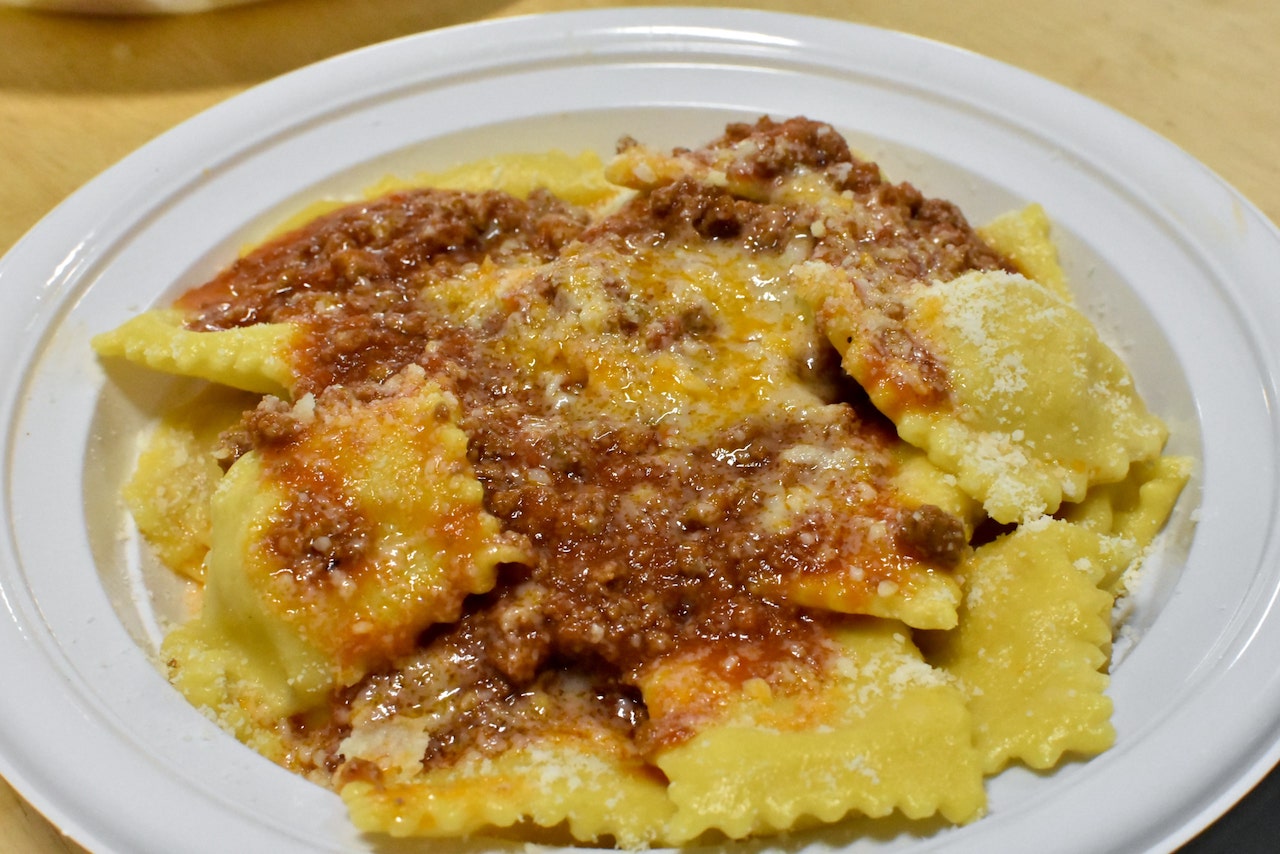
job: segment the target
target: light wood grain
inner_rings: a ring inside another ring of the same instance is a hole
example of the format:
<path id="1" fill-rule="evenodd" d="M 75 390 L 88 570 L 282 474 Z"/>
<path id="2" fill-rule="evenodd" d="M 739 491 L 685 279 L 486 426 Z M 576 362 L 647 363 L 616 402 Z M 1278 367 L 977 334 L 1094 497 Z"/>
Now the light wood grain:
<path id="1" fill-rule="evenodd" d="M 85 849 L 63 835 L 14 791 L 9 785 L 0 780 L 0 841 L 0 850 L 7 852 L 30 852 L 34 854 L 83 854 Z"/>
<path id="2" fill-rule="evenodd" d="M 89 18 L 0 9 L 0 248 L 6 248 L 75 189 L 143 143 L 190 116 L 264 80 L 334 54 L 414 32 L 476 20 L 548 11 L 653 4 L 530 0 L 277 0 L 190 17 Z M 1273 93 L 1280 76 L 1280 4 L 1270 0 L 1081 0 L 989 0 L 979 3 L 931 0 L 889 3 L 878 0 L 741 0 L 731 3 L 702 3 L 814 14 L 910 32 L 973 50 L 1041 75 L 1108 104 L 1171 139 L 1239 189 L 1274 221 L 1280 221 L 1280 98 Z M 49 854 L 81 851 L 0 781 L 0 850 Z"/>

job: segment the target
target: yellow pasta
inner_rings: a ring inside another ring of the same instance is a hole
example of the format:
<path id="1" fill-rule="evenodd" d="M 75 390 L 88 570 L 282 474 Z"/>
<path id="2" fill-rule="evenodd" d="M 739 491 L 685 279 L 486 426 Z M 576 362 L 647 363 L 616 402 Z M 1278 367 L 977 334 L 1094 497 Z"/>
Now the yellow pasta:
<path id="1" fill-rule="evenodd" d="M 1163 456 L 1153 461 L 1134 464 L 1127 478 L 1119 483 L 1095 486 L 1081 503 L 1064 507 L 1060 514 L 1063 519 L 1103 534 L 1107 534 L 1132 542 L 1144 554 L 1169 517 L 1175 504 L 1191 476 L 1193 463 L 1189 457 Z M 1125 566 L 1117 567 L 1100 581 L 1100 587 L 1117 596 L 1125 595 L 1143 568 L 1143 562 L 1140 558 Z"/>
<path id="2" fill-rule="evenodd" d="M 962 593 L 952 573 L 912 559 L 887 533 L 882 522 L 874 522 L 865 536 L 884 539 L 887 548 L 878 558 L 881 567 L 887 570 L 882 579 L 868 584 L 867 565 L 874 562 L 865 558 L 855 564 L 838 564 L 826 573 L 809 572 L 788 579 L 777 594 L 803 605 L 844 613 L 869 615 L 903 622 L 918 629 L 947 629 L 955 626 Z M 942 520 L 954 531 L 955 563 L 962 561 L 974 526 L 981 516 L 981 505 L 957 488 L 955 478 L 942 472 L 917 450 L 906 446 L 895 448 L 891 489 L 903 509 L 903 517 L 927 526 Z M 828 491 L 845 492 L 856 490 L 857 482 L 841 476 L 826 487 Z"/>
<path id="3" fill-rule="evenodd" d="M 289 324 L 260 324 L 211 332 L 198 332 L 184 329 L 184 314 L 177 309 L 156 309 L 139 315 L 113 330 L 96 336 L 93 341 L 94 350 L 101 356 L 122 357 L 142 366 L 163 372 L 203 379 L 251 392 L 288 396 L 295 385 L 295 373 L 291 361 L 298 347 L 298 330 Z"/>
<path id="4" fill-rule="evenodd" d="M 511 723 L 527 712 L 543 723 L 536 743 L 524 743 L 503 733 L 501 719 L 477 720 L 477 728 L 488 730 L 493 738 L 510 738 L 510 745 L 496 756 L 474 745 L 441 744 L 436 733 L 456 718 L 483 713 L 486 684 L 483 674 L 465 668 L 467 640 L 460 637 L 456 645 L 424 649 L 397 662 L 395 669 L 369 678 L 350 704 L 351 732 L 342 740 L 338 787 L 358 827 L 399 836 L 456 837 L 529 822 L 551 830 L 565 824 L 574 838 L 586 841 L 614 841 L 628 848 L 655 843 L 673 809 L 663 783 L 615 720 L 600 712 L 589 681 L 560 674 L 547 674 L 512 701 Z M 453 751 L 448 766 L 424 768 L 424 757 L 445 750 Z M 387 715 L 390 706 L 403 706 L 399 714 Z"/>
<path id="5" fill-rule="evenodd" d="M 978 229 L 979 234 L 991 245 L 1012 261 L 1020 272 L 1066 302 L 1072 302 L 1074 298 L 1059 261 L 1056 247 L 1050 237 L 1051 223 L 1043 207 L 1037 203 L 1002 215 Z"/>
<path id="6" fill-rule="evenodd" d="M 426 773 L 413 783 L 380 785 L 356 780 L 340 790 L 357 828 L 398 836 L 459 837 L 494 828 L 506 828 L 526 822 L 549 829 L 564 824 L 574 839 L 590 842 L 614 843 L 626 849 L 652 844 L 672 808 L 663 784 L 638 763 L 621 764 L 591 740 L 576 737 L 561 743 L 553 736 L 543 740 L 537 748 L 515 748 L 492 759 L 463 762 L 446 770 Z"/>
<path id="7" fill-rule="evenodd" d="M 965 599 L 959 627 L 939 641 L 930 661 L 957 678 L 974 716 L 974 741 L 986 774 L 997 772 L 1013 759 L 1039 769 L 1053 767 L 1065 752 L 1089 755 L 1105 750 L 1114 742 L 1110 700 L 1104 693 L 1109 678 L 1104 672 L 1111 636 L 1109 617 L 1113 597 L 1097 587 L 1101 580 L 1138 556 L 1131 542 L 1098 534 L 1068 523 L 1047 518 L 1025 525 L 979 549 L 963 569 Z"/>
<path id="8" fill-rule="evenodd" d="M 878 582 L 872 595 L 867 593 L 865 583 L 852 567 L 844 567 L 839 571 L 826 574 L 812 574 L 788 580 L 780 589 L 779 595 L 788 600 L 805 606 L 851 614 L 861 614 L 903 621 L 915 629 L 945 629 L 955 626 L 962 592 L 951 574 L 920 568 L 905 573 L 896 565 L 893 572 L 898 581 Z M 771 593 L 772 587 L 761 585 L 758 589 L 763 593 Z"/>
<path id="9" fill-rule="evenodd" d="M 1165 456 L 1153 461 L 1135 464 L 1124 481 L 1094 487 L 1082 502 L 1063 507 L 1062 518 L 1100 532 L 1128 538 L 1143 546 L 1152 541 L 1191 474 L 1192 462 L 1188 457 Z"/>
<path id="10" fill-rule="evenodd" d="M 481 506 L 482 492 L 466 461 L 466 437 L 451 422 L 456 405 L 418 371 L 407 369 L 390 396 L 360 408 L 338 393 L 333 400 L 303 397 L 288 414 L 295 430 L 293 455 L 280 460 L 258 451 L 244 455 L 228 470 L 212 500 L 212 538 L 203 611 L 193 629 L 198 643 L 226 656 L 231 689 L 258 690 L 267 715 L 291 714 L 310 707 L 336 685 L 348 684 L 410 647 L 425 627 L 457 618 L 464 597 L 491 589 L 498 563 L 522 558 L 520 539 L 504 534 Z"/>
<path id="11" fill-rule="evenodd" d="M 933 464 L 923 452 L 912 446 L 903 444 L 894 449 L 898 467 L 894 477 L 895 488 L 903 497 L 904 502 L 911 506 L 933 505 L 954 516 L 964 524 L 966 543 L 971 538 L 975 528 L 985 517 L 981 502 L 960 488 L 956 478 Z"/>
<path id="12" fill-rule="evenodd" d="M 612 841 L 629 849 L 658 842 L 673 809 L 664 782 L 641 758 L 627 736 L 589 712 L 589 685 L 539 684 L 522 699 L 549 722 L 535 744 L 515 744 L 493 757 L 471 750 L 444 768 L 422 769 L 422 755 L 431 748 L 431 726 L 443 711 L 431 705 L 363 727 L 343 742 L 344 769 L 351 768 L 354 778 L 339 788 L 357 827 L 398 836 L 456 837 L 527 822 L 549 829 L 564 825 L 575 839 L 599 842 Z M 379 775 L 372 780 L 360 776 L 360 767 L 377 767 Z"/>
<path id="13" fill-rule="evenodd" d="M 210 500 L 222 472 L 214 454 L 219 435 L 237 422 L 243 410 L 254 405 L 253 396 L 213 385 L 188 403 L 167 414 L 149 437 L 139 456 L 135 470 L 121 493 L 139 530 L 164 565 L 175 572 L 195 580 L 203 579 L 205 557 L 210 545 Z"/>
<path id="14" fill-rule="evenodd" d="M 1025 521 L 1056 510 L 1063 500 L 1079 501 L 1089 485 L 1122 480 L 1132 462 L 1157 458 L 1168 435 L 1162 423 L 1146 411 L 1124 366 L 1097 336 L 1091 324 L 1073 308 L 1021 276 L 998 273 L 974 273 L 918 291 L 910 303 L 906 326 L 934 343 L 945 355 L 955 403 L 941 408 L 910 408 L 895 417 L 902 438 L 928 451 L 931 461 L 956 475 L 963 490 L 981 499 L 988 513 L 999 522 Z"/>
<path id="15" fill-rule="evenodd" d="M 525 154 L 518 157 L 492 157 L 466 163 L 441 172 L 421 174 L 414 177 L 415 185 L 454 188 L 476 192 L 497 189 L 525 199 L 538 189 L 553 188 L 556 196 L 574 204 L 590 208 L 607 207 L 616 203 L 627 194 L 620 186 L 605 179 L 603 172 L 604 165 L 599 156 L 593 152 L 570 154 L 558 151 Z"/>
<path id="16" fill-rule="evenodd" d="M 604 180 L 602 160 L 595 152 L 566 153 L 559 150 L 510 156 L 497 156 L 466 162 L 442 171 L 416 174 L 408 181 L 402 178 L 387 178 L 366 189 L 365 196 L 380 196 L 410 187 L 428 186 L 478 192 L 498 190 L 526 199 L 535 191 L 551 187 L 557 196 L 573 204 L 589 208 L 606 208 L 620 201 L 627 193 L 622 187 Z M 342 208 L 347 203 L 337 200 L 325 200 L 309 205 L 283 222 L 272 232 L 278 235 L 305 225 L 319 216 Z"/>
<path id="17" fill-rule="evenodd" d="M 726 690 L 727 699 L 710 721 L 698 722 L 693 738 L 657 754 L 655 761 L 669 780 L 668 792 L 677 809 L 668 831 L 673 842 L 689 841 L 714 828 L 734 838 L 788 828 L 807 815 L 832 823 L 852 811 L 878 818 L 896 811 L 916 820 L 941 812 L 949 821 L 966 822 L 980 815 L 985 804 L 979 760 L 969 739 L 970 722 L 963 697 L 945 677 L 922 661 L 905 626 L 891 621 L 856 623 L 835 631 L 836 659 L 821 676 L 775 690 L 759 681 L 739 692 Z M 696 665 L 692 673 L 681 673 L 681 660 L 660 664 L 642 683 L 652 712 L 697 703 L 696 695 L 715 688 L 704 683 L 715 677 Z"/>

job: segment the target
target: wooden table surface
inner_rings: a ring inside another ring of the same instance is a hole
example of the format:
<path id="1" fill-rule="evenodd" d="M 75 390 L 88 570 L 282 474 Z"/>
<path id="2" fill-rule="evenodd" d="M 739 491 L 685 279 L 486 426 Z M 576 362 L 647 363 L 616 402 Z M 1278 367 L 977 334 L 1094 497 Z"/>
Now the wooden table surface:
<path id="1" fill-rule="evenodd" d="M 255 84 L 322 58 L 394 37 L 455 24 L 528 13 L 655 3 L 572 2 L 568 0 L 272 0 L 190 16 L 85 17 L 0 8 L 0 250 L 6 249 L 71 192 L 135 148 L 188 117 Z M 1061 83 L 1125 113 L 1174 141 L 1242 192 L 1275 222 L 1280 220 L 1280 12 L 1276 0 L 1088 0 L 986 0 L 969 4 L 955 0 L 736 0 L 730 3 L 699 3 L 807 13 L 901 30 L 971 49 Z M 49 853 L 81 852 L 0 780 L 0 852 Z M 111 785 L 109 768 L 85 776 L 94 785 Z M 1247 804 L 1222 824 L 1249 820 Z M 1255 805 L 1255 824 L 1269 809 Z M 1274 820 L 1263 831 L 1277 832 Z"/>

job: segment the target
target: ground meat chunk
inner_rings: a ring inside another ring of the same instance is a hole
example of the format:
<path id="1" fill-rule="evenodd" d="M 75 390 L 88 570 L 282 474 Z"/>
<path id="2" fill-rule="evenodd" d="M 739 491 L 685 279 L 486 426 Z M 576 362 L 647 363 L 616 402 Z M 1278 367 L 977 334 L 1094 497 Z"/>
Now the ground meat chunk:
<path id="1" fill-rule="evenodd" d="M 846 140 L 830 126 L 798 117 L 779 122 L 764 116 L 754 124 L 738 123 L 727 126 L 724 136 L 708 145 L 708 149 L 736 148 L 742 150 L 747 142 L 746 153 L 735 161 L 734 168 L 737 177 L 749 177 L 755 180 L 767 181 L 802 167 L 820 170 L 842 163 L 851 163 L 853 159 Z"/>
<path id="2" fill-rule="evenodd" d="M 905 548 L 926 559 L 937 562 L 941 566 L 951 568 L 958 565 L 968 546 L 968 536 L 960 519 L 934 505 L 926 504 L 908 511 L 903 511 L 899 518 L 896 535 Z"/>
<path id="3" fill-rule="evenodd" d="M 635 244 L 657 244 L 701 239 L 735 241 L 752 251 L 779 252 L 790 238 L 807 230 L 811 214 L 797 207 L 763 202 L 735 197 L 728 190 L 689 179 L 682 179 L 637 198 L 616 214 L 583 235 L 584 240 L 597 239 L 600 234 L 616 234 Z"/>

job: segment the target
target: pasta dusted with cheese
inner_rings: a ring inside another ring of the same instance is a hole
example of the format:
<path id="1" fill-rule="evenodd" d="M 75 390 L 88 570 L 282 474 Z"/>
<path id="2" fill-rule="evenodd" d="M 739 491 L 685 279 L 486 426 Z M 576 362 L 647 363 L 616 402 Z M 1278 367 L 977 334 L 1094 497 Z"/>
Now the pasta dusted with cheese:
<path id="1" fill-rule="evenodd" d="M 457 405 L 418 370 L 407 369 L 386 385 L 390 395 L 360 406 L 336 386 L 315 399 L 308 395 L 269 429 L 288 433 L 279 449 L 246 452 L 229 467 L 211 499 L 211 540 L 202 619 L 180 629 L 190 644 L 226 658 L 229 678 L 262 693 L 252 699 L 277 716 L 304 711 L 337 686 L 351 683 L 413 647 L 419 634 L 435 623 L 456 620 L 466 596 L 491 590 L 499 563 L 525 557 L 518 538 L 506 536 L 482 506 L 482 490 L 466 460 L 466 437 L 452 424 Z"/>
<path id="2" fill-rule="evenodd" d="M 612 162 L 550 153 L 479 161 L 349 205 L 322 205 L 181 298 L 94 339 L 99 353 L 227 387 L 166 418 L 141 455 L 127 503 L 158 558 L 201 590 L 199 611 L 170 632 L 161 651 L 175 687 L 263 755 L 339 793 L 360 829 L 405 837 L 537 832 L 631 848 L 775 833 L 856 815 L 965 823 L 985 814 L 984 778 L 1014 761 L 1039 769 L 1107 749 L 1114 737 L 1106 693 L 1111 611 L 1191 474 L 1189 460 L 1163 456 L 1166 427 L 1146 409 L 1125 367 L 1074 305 L 1041 208 L 1027 207 L 975 231 L 954 206 L 887 180 L 826 124 L 760 119 L 699 148 L 660 152 L 625 139 Z"/>
<path id="3" fill-rule="evenodd" d="M 834 822 L 852 811 L 879 818 L 897 810 L 916 820 L 940 813 L 948 820 L 965 823 L 983 810 L 982 768 L 969 737 L 972 723 L 963 696 L 944 674 L 924 663 L 905 626 L 890 620 L 854 621 L 831 632 L 832 652 L 817 674 L 772 688 L 763 680 L 741 686 L 706 684 L 717 675 L 703 660 L 684 661 L 679 655 L 654 667 L 642 684 L 655 724 L 663 727 L 665 715 L 685 716 L 703 691 L 723 692 L 725 699 L 713 713 L 693 719 L 690 738 L 656 753 L 654 760 L 669 781 L 668 792 L 677 809 L 665 832 L 671 841 L 686 842 L 713 828 L 733 837 L 789 829 L 807 815 Z"/>

